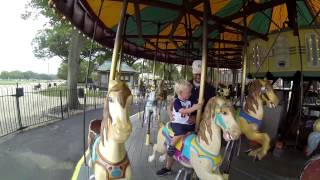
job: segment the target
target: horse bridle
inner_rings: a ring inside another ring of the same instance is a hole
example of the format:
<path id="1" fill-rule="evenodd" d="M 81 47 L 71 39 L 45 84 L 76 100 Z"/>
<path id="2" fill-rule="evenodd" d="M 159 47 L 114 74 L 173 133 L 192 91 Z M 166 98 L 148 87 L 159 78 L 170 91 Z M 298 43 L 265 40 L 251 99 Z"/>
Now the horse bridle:
<path id="1" fill-rule="evenodd" d="M 267 94 L 268 92 L 267 88 L 264 86 L 262 86 L 260 90 L 261 95 L 268 101 L 270 101 L 270 99 Z"/>

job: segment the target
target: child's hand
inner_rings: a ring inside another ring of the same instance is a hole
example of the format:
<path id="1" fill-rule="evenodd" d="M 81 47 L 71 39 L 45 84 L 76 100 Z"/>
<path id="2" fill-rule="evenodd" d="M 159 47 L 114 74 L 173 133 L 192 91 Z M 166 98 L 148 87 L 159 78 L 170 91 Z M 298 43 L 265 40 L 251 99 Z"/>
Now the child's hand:
<path id="1" fill-rule="evenodd" d="M 192 107 L 196 110 L 200 110 L 202 108 L 202 104 L 200 103 L 196 104 L 195 103 Z"/>

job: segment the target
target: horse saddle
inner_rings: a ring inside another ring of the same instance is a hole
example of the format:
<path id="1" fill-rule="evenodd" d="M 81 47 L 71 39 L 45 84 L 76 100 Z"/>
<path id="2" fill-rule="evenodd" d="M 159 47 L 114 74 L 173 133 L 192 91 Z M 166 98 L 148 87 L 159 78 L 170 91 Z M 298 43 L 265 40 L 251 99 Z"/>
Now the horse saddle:
<path id="1" fill-rule="evenodd" d="M 94 119 L 95 120 L 91 120 L 89 124 L 88 141 L 88 146 L 90 147 L 90 151 L 92 151 L 93 147 L 93 145 L 96 140 L 100 135 L 100 131 L 101 125 L 102 120 Z"/>
<path id="2" fill-rule="evenodd" d="M 100 140 L 101 137 L 99 135 L 94 141 L 91 153 L 91 161 L 98 164 L 106 170 L 108 175 L 108 179 L 112 180 L 115 179 L 121 179 L 125 177 L 126 168 L 127 168 L 130 162 L 128 157 L 127 154 L 125 156 L 123 160 L 119 162 L 115 163 L 110 162 L 106 159 L 103 156 L 99 150 L 99 147 L 98 147 Z"/>
<path id="3" fill-rule="evenodd" d="M 194 133 L 190 133 L 182 138 L 176 145 L 175 147 L 176 149 L 175 155 L 174 155 L 176 159 L 183 162 L 188 164 L 190 160 L 190 149 L 191 141 L 194 139 L 195 135 Z M 170 144 L 171 141 L 173 136 L 174 136 L 174 133 L 172 129 L 171 124 L 169 121 L 165 126 L 162 131 L 162 133 L 165 138 L 166 142 L 166 144 Z"/>

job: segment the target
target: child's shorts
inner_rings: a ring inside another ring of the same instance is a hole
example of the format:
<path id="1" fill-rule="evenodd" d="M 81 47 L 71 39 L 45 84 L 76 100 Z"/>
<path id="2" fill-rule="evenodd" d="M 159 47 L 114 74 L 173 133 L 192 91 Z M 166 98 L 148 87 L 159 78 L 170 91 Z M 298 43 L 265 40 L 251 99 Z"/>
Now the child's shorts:
<path id="1" fill-rule="evenodd" d="M 174 133 L 174 136 L 177 136 L 186 134 L 186 133 L 191 131 L 195 131 L 195 124 L 190 125 L 188 124 L 172 123 L 171 122 L 171 126 Z"/>

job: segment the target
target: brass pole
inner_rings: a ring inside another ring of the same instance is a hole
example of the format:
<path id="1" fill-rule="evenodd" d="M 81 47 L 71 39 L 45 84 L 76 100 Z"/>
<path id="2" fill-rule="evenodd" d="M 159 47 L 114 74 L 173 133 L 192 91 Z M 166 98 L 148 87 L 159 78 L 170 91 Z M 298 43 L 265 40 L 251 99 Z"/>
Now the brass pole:
<path id="1" fill-rule="evenodd" d="M 207 24 L 208 18 L 208 14 L 210 5 L 208 1 L 205 1 L 204 3 L 203 22 L 203 30 L 202 49 L 202 55 L 201 74 L 200 89 L 199 96 L 199 100 L 200 102 L 203 101 L 204 97 L 204 91 L 206 78 L 207 60 L 207 45 L 208 31 Z M 197 112 L 196 121 L 196 131 L 198 132 L 201 118 L 202 110 L 198 110 Z"/>
<path id="2" fill-rule="evenodd" d="M 121 41 L 122 43 L 122 38 L 124 26 L 125 17 L 127 9 L 128 1 L 129 0 L 124 0 L 123 5 L 120 16 L 120 19 L 117 30 L 116 35 L 113 52 L 112 59 L 110 74 L 109 79 L 109 83 L 111 80 L 115 80 L 116 70 L 117 63 L 119 59 L 119 54 L 121 46 L 122 46 Z"/>
<path id="3" fill-rule="evenodd" d="M 241 88 L 241 96 L 240 103 L 243 108 L 244 105 L 244 96 L 246 81 L 246 74 L 247 68 L 246 70 L 247 64 L 247 27 L 246 29 L 247 25 L 247 22 L 246 15 L 244 15 L 244 28 L 245 26 L 243 34 L 244 41 L 243 50 L 243 62 L 242 71 Z"/>
<path id="4" fill-rule="evenodd" d="M 158 48 L 159 38 L 157 38 L 156 41 L 156 47 L 153 64 L 153 82 L 151 82 L 155 84 L 151 84 L 155 86 L 156 86 L 155 75 L 156 60 L 157 58 Z M 149 116 L 148 123 L 146 138 L 146 142 L 145 143 L 147 146 L 151 144 L 151 140 L 150 127 L 150 123 L 151 119 Z M 158 23 L 157 29 L 157 33 L 159 36 L 160 30 L 160 23 Z M 158 114 L 157 113 L 156 117 L 160 118 Z M 151 116 L 151 114 L 148 115 Z M 155 113 L 157 112 L 152 112 Z"/>

